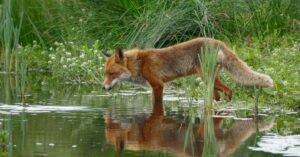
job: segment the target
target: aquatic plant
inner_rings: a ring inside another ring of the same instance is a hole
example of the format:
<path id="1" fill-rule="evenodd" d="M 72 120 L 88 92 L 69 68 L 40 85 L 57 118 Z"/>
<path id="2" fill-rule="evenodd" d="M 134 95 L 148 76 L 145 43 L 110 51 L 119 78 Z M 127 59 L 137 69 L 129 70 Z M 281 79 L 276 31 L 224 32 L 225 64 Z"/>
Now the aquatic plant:
<path id="1" fill-rule="evenodd" d="M 204 82 L 204 112 L 203 116 L 204 124 L 204 144 L 202 157 L 216 157 L 218 154 L 218 146 L 216 140 L 214 128 L 213 117 L 212 117 L 214 113 L 213 110 L 213 99 L 214 85 L 216 74 L 216 73 L 219 69 L 216 63 L 217 56 L 220 48 L 215 46 L 214 43 L 210 43 L 209 41 L 206 41 L 208 46 L 203 47 L 200 52 L 199 59 L 201 66 L 203 82 Z"/>
<path id="2" fill-rule="evenodd" d="M 16 48 L 19 42 L 19 36 L 21 29 L 23 16 L 21 12 L 21 16 L 19 20 L 19 25 L 16 25 L 16 21 L 12 17 L 12 13 L 11 0 L 4 0 L 3 5 L 0 16 L 1 14 L 0 24 L 1 22 L 0 29 L 0 40 L 1 44 L 0 47 L 1 49 L 0 54 L 1 58 L 0 62 L 4 62 L 4 68 L 5 72 L 10 73 L 13 67 L 14 55 L 13 53 L 16 53 Z"/>

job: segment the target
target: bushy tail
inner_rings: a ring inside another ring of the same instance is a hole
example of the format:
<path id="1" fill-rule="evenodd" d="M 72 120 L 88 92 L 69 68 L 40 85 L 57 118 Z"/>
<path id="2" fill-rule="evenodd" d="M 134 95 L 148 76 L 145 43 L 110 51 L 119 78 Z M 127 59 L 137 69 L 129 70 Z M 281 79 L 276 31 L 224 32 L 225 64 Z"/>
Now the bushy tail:
<path id="1" fill-rule="evenodd" d="M 244 62 L 230 49 L 223 43 L 220 43 L 221 47 L 220 51 L 218 55 L 218 59 L 222 66 L 223 67 L 229 71 L 234 81 L 242 85 L 247 86 L 269 87 L 273 87 L 273 80 L 268 75 L 257 73 L 259 72 L 254 71 Z"/>

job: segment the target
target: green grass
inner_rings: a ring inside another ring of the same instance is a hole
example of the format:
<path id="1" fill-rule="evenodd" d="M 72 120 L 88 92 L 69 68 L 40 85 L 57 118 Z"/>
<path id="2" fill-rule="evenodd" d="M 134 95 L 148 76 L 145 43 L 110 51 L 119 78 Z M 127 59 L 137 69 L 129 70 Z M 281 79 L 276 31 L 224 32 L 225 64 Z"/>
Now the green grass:
<path id="1" fill-rule="evenodd" d="M 135 46 L 142 47 L 158 47 L 189 39 L 196 36 L 211 36 L 232 41 L 238 41 L 242 40 L 247 36 L 255 36 L 262 39 L 267 36 L 276 32 L 279 36 L 299 30 L 300 4 L 299 0 L 289 0 L 285 1 L 279 0 L 256 0 L 252 1 L 216 0 L 207 1 L 201 0 L 183 1 L 161 0 L 134 0 L 130 1 L 126 0 L 73 0 L 69 1 L 51 0 L 46 1 L 32 0 L 12 0 L 12 16 L 17 25 L 21 16 L 20 12 L 24 12 L 24 19 L 20 36 L 22 45 L 30 44 L 34 39 L 44 46 L 48 46 L 52 44 L 56 41 L 61 42 L 73 40 L 77 43 L 84 43 L 97 40 L 101 41 L 104 47 L 110 48 L 116 46 L 131 47 Z"/>
<path id="2" fill-rule="evenodd" d="M 218 154 L 218 147 L 214 129 L 213 117 L 214 113 L 213 109 L 214 107 L 213 101 L 214 99 L 213 95 L 214 91 L 214 84 L 217 72 L 219 68 L 216 63 L 218 53 L 220 48 L 219 47 L 215 47 L 214 43 L 210 43 L 209 41 L 205 41 L 207 46 L 201 49 L 201 52 L 199 56 L 199 60 L 201 65 L 201 69 L 203 77 L 204 85 L 204 112 L 203 116 L 204 126 L 204 143 L 202 156 L 205 157 L 216 157 Z"/>
<path id="3" fill-rule="evenodd" d="M 274 89 L 263 89 L 259 100 L 262 104 L 282 106 L 294 108 L 299 101 L 299 83 L 298 78 L 299 48 L 300 12 L 300 0 L 255 0 L 251 1 L 217 0 L 206 1 L 202 0 L 183 1 L 163 0 L 77 0 L 66 1 L 54 0 L 43 1 L 37 0 L 0 0 L 1 31 L 0 71 L 12 71 L 24 77 L 20 80 L 25 84 L 26 70 L 42 73 L 48 73 L 50 78 L 56 78 L 65 83 L 98 83 L 102 81 L 104 60 L 101 54 L 101 49 L 113 49 L 117 46 L 127 48 L 136 47 L 145 48 L 162 47 L 200 36 L 210 36 L 223 40 L 236 50 L 240 57 L 256 70 L 269 74 L 275 81 Z M 225 74 L 221 78 L 235 90 L 233 100 L 253 100 L 254 91 L 237 85 Z M 183 79 L 173 82 L 179 87 L 194 84 L 198 86 L 200 82 L 192 79 Z M 192 85 L 187 91 L 188 96 L 204 95 L 204 91 Z M 204 87 L 202 82 L 199 87 Z M 289 64 L 282 62 L 287 60 Z"/>

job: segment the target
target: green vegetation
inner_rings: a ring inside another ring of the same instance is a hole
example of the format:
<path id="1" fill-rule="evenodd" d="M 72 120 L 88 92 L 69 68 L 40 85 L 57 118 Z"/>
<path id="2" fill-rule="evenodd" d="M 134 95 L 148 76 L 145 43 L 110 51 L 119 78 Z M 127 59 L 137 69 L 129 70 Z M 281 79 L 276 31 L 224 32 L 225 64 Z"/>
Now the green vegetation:
<path id="1" fill-rule="evenodd" d="M 0 71 L 16 74 L 17 80 L 16 85 L 20 85 L 20 95 L 24 95 L 27 87 L 27 73 L 44 73 L 50 78 L 57 78 L 60 82 L 73 84 L 82 83 L 102 83 L 104 58 L 100 52 L 104 49 L 112 49 L 117 46 L 127 48 L 136 47 L 145 48 L 166 46 L 200 36 L 214 37 L 223 40 L 229 45 L 234 48 L 240 57 L 256 70 L 270 75 L 275 80 L 275 88 L 263 89 L 259 101 L 263 104 L 281 107 L 282 106 L 298 109 L 300 90 L 299 80 L 300 20 L 300 0 L 255 0 L 251 1 L 217 0 L 193 0 L 189 1 L 169 0 L 75 0 L 68 1 L 52 0 L 43 1 L 37 0 L 0 0 L 0 41 Z M 252 104 L 254 90 L 237 85 L 226 75 L 222 75 L 222 79 L 234 89 L 234 100 L 242 100 Z M 204 84 L 193 78 L 177 80 L 173 84 L 179 87 L 184 86 L 189 88 L 186 94 L 190 96 L 204 95 L 202 88 L 196 88 L 191 84 Z"/>
<path id="2" fill-rule="evenodd" d="M 7 137 L 6 132 L 1 129 L 0 130 L 0 157 L 6 157 L 7 156 L 6 151 L 6 139 Z"/>
<path id="3" fill-rule="evenodd" d="M 202 156 L 205 157 L 217 157 L 218 155 L 218 146 L 215 134 L 215 131 L 213 119 L 214 112 L 213 108 L 214 92 L 214 84 L 217 73 L 219 69 L 219 68 L 216 63 L 217 61 L 217 56 L 220 48 L 214 46 L 214 43 L 209 43 L 209 41 L 206 41 L 208 46 L 204 47 L 201 51 L 201 55 L 199 55 L 199 60 L 201 65 L 201 69 L 203 77 L 204 85 L 204 107 L 205 105 L 203 117 L 204 125 L 204 141 L 203 152 Z"/>

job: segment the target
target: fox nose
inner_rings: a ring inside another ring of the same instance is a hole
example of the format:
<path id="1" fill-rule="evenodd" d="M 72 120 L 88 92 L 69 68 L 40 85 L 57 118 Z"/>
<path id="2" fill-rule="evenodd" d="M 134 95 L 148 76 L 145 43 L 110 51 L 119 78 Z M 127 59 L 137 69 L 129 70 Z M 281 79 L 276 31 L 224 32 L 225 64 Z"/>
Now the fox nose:
<path id="1" fill-rule="evenodd" d="M 103 86 L 102 89 L 105 90 L 111 90 L 113 88 L 111 87 L 105 88 L 107 87 Z"/>

